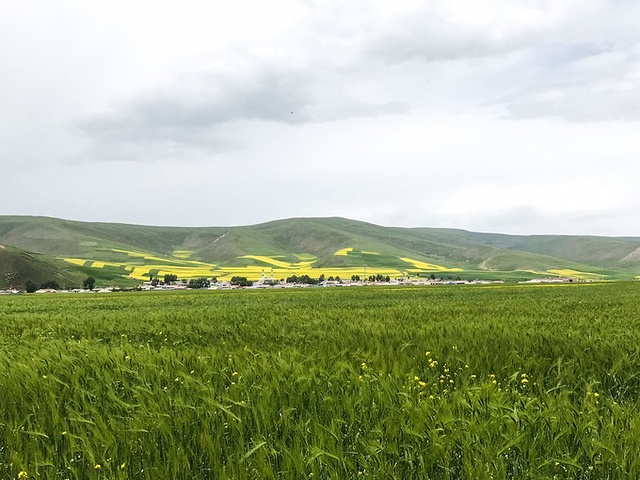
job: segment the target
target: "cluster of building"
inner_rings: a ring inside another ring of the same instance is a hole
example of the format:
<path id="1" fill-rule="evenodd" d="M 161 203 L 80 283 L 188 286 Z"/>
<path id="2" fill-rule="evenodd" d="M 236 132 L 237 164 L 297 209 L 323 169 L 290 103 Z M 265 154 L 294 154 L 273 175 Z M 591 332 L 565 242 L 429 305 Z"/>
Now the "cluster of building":
<path id="1" fill-rule="evenodd" d="M 225 280 L 209 279 L 204 288 L 211 290 L 254 289 L 327 287 L 387 286 L 394 285 L 411 285 L 415 286 L 438 285 L 503 284 L 503 280 L 460 280 L 419 278 L 395 278 L 388 281 L 354 280 L 347 279 L 343 280 L 321 280 L 314 284 L 277 280 L 267 277 L 263 274 L 259 280 L 240 284 Z M 136 290 L 143 291 L 163 291 L 186 290 L 193 287 L 189 280 L 184 279 L 173 282 L 165 283 L 156 280 L 143 282 Z M 54 293 L 109 293 L 123 290 L 119 287 L 107 287 L 88 290 L 82 289 L 58 290 L 49 288 L 36 290 L 35 294 Z M 519 283 L 571 283 L 577 280 L 570 278 L 559 278 L 538 278 L 525 281 Z M 0 290 L 0 294 L 17 294 L 23 291 L 15 289 Z"/>
<path id="2" fill-rule="evenodd" d="M 32 293 L 40 294 L 53 293 L 61 293 L 65 294 L 76 293 L 110 293 L 116 291 L 121 291 L 121 287 L 106 287 L 102 288 L 96 288 L 91 290 L 79 289 L 55 289 L 49 288 L 39 289 Z M 7 294 L 15 294 L 24 293 L 24 290 L 10 289 L 5 290 L 0 290 L 0 295 Z"/>
<path id="3" fill-rule="evenodd" d="M 238 285 L 226 280 L 211 281 L 207 289 L 212 290 L 253 289 L 267 289 L 335 287 L 380 286 L 407 285 L 421 286 L 419 285 L 454 285 L 477 284 L 490 284 L 505 283 L 501 281 L 479 280 L 468 281 L 466 280 L 455 280 L 412 278 L 399 278 L 388 281 L 350 280 L 326 280 L 320 281 L 314 284 L 282 281 L 268 279 L 262 278 L 253 282 L 249 285 Z M 180 281 L 166 284 L 161 283 L 145 282 L 141 285 L 140 289 L 144 291 L 161 290 L 185 290 L 190 288 L 187 280 Z"/>

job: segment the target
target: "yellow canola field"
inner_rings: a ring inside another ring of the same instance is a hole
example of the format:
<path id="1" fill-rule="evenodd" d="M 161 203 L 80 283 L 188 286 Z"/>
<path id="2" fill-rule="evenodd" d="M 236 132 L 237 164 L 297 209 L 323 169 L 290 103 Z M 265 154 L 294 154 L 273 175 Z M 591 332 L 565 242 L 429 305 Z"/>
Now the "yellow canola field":
<path id="1" fill-rule="evenodd" d="M 564 277 L 571 277 L 581 279 L 591 279 L 607 277 L 605 275 L 592 273 L 588 272 L 583 272 L 570 269 L 551 269 L 547 272 Z"/>
<path id="2" fill-rule="evenodd" d="M 239 258 L 243 258 L 252 259 L 264 263 L 270 266 L 284 269 L 295 270 L 293 269 L 309 268 L 316 261 L 316 257 L 295 263 L 291 263 L 279 260 L 273 257 L 257 255 L 245 255 Z M 261 265 L 257 267 L 262 268 Z M 297 254 L 298 258 L 300 258 Z"/>
<path id="3" fill-rule="evenodd" d="M 354 248 L 349 247 L 351 248 L 344 248 L 335 252 L 333 256 L 347 256 L 349 253 L 354 252 Z M 379 255 L 381 254 L 377 252 L 367 251 L 359 251 L 355 253 L 358 253 L 368 255 Z"/>
<path id="4" fill-rule="evenodd" d="M 189 252 L 189 256 L 193 253 L 192 251 L 178 250 L 173 252 L 175 258 L 165 257 L 159 257 L 148 253 L 137 251 L 131 251 L 120 249 L 112 249 L 113 252 L 124 253 L 129 256 L 147 261 L 152 261 L 161 262 L 165 268 L 167 264 L 186 265 L 206 266 L 207 267 L 214 265 L 208 263 L 199 261 L 182 259 L 174 254 L 181 251 L 183 255 Z M 125 263 L 119 265 L 127 265 Z M 181 259 L 178 261 L 175 259 Z"/>
<path id="5" fill-rule="evenodd" d="M 359 275 L 362 279 L 365 274 L 363 267 L 330 267 L 326 268 L 296 268 L 292 269 L 284 268 L 273 268 L 273 276 L 275 280 L 285 279 L 293 275 L 301 276 L 306 275 L 316 278 L 323 274 L 326 278 L 339 276 L 342 279 L 349 279 L 354 275 Z M 245 277 L 250 280 L 256 280 L 260 278 L 263 272 L 268 279 L 271 275 L 271 269 L 267 270 L 261 267 L 249 266 L 245 267 L 223 267 L 215 272 L 215 276 L 221 280 L 228 280 L 234 276 L 240 276 Z M 367 267 L 366 272 L 366 276 L 379 274 L 384 275 L 388 275 L 393 278 L 404 276 L 400 271 L 394 269 L 380 268 L 371 268 Z"/>
<path id="6" fill-rule="evenodd" d="M 400 257 L 400 260 L 413 265 L 417 269 L 409 269 L 410 272 L 427 270 L 429 271 L 452 272 L 460 272 L 464 270 L 458 268 L 449 268 L 442 266 L 428 263 L 420 261 L 405 257 Z"/>
<path id="7" fill-rule="evenodd" d="M 277 260 L 267 256 L 253 255 L 244 255 L 239 258 L 244 258 L 256 260 L 267 264 L 282 268 L 288 268 L 292 265 L 290 263 Z"/>
<path id="8" fill-rule="evenodd" d="M 241 276 L 253 280 L 260 279 L 264 275 L 270 279 L 272 272 L 275 279 L 285 279 L 293 275 L 301 276 L 306 274 L 317 279 L 320 275 L 350 279 L 354 274 L 363 278 L 378 274 L 395 278 L 404 276 L 406 271 L 417 275 L 426 271 L 453 272 L 461 271 L 461 269 L 440 266 L 407 258 L 400 259 L 415 267 L 401 270 L 396 268 L 368 267 L 361 266 L 314 268 L 313 264 L 318 260 L 315 256 L 306 253 L 296 254 L 300 262 L 291 263 L 271 256 L 259 255 L 246 255 L 240 258 L 253 260 L 262 264 L 245 266 L 224 266 L 185 259 L 193 253 L 186 250 L 175 250 L 172 257 L 162 257 L 149 253 L 119 249 L 113 249 L 114 252 L 127 254 L 130 259 L 121 262 L 115 261 L 91 260 L 75 258 L 64 258 L 69 263 L 80 266 L 89 265 L 94 268 L 116 267 L 127 271 L 129 278 L 141 281 L 148 280 L 153 272 L 153 276 L 161 278 L 166 274 L 175 274 L 180 279 L 206 278 L 216 277 L 222 280 L 228 280 L 234 276 Z M 345 248 L 335 253 L 346 257 L 354 248 Z M 361 252 L 365 254 L 377 255 L 377 252 Z"/>
<path id="9" fill-rule="evenodd" d="M 84 266 L 84 264 L 88 261 L 87 259 L 71 258 L 63 258 L 63 260 L 69 263 L 80 266 Z"/>
<path id="10" fill-rule="evenodd" d="M 211 277 L 216 276 L 216 268 L 213 264 L 209 268 L 199 267 L 189 267 L 158 265 L 146 265 L 144 266 L 134 266 L 131 271 L 129 277 L 138 280 L 149 280 L 152 271 L 156 272 L 153 276 L 161 278 L 168 274 L 175 274 L 180 279 L 190 279 L 204 277 Z"/>

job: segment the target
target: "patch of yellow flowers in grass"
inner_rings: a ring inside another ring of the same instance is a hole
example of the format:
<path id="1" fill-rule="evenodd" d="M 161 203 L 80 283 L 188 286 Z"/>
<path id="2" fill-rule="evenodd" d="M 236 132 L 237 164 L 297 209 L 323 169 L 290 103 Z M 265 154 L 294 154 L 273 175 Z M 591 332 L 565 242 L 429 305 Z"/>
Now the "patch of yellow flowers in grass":
<path id="1" fill-rule="evenodd" d="M 408 385 L 409 389 L 416 391 L 420 396 L 429 394 L 428 399 L 440 398 L 452 392 L 458 387 L 464 387 L 465 384 L 475 383 L 479 380 L 479 376 L 471 371 L 469 365 L 462 361 L 456 366 L 450 366 L 445 363 L 440 367 L 436 356 L 430 351 L 426 351 L 425 354 L 429 370 L 433 372 L 424 374 L 429 378 L 422 378 L 418 375 L 413 375 L 413 381 Z M 486 378 L 487 383 L 497 389 L 498 392 L 504 392 L 523 393 L 530 383 L 529 374 L 516 371 L 505 384 L 499 382 L 495 374 L 489 374 Z M 458 348 L 453 345 L 452 350 L 457 352 Z"/>

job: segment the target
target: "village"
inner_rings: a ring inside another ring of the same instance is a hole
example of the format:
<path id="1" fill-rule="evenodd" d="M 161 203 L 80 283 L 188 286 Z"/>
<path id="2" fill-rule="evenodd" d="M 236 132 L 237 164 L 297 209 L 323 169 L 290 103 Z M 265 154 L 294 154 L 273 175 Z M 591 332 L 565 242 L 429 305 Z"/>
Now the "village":
<path id="1" fill-rule="evenodd" d="M 133 291 L 174 291 L 194 289 L 208 290 L 267 289 L 364 287 L 365 286 L 426 286 L 449 285 L 477 285 L 504 284 L 505 280 L 491 280 L 477 279 L 471 280 L 431 277 L 418 277 L 392 278 L 379 275 L 365 278 L 355 275 L 348 279 L 330 277 L 326 278 L 322 275 L 316 279 L 305 275 L 300 277 L 294 276 L 284 279 L 277 280 L 272 275 L 268 275 L 263 272 L 259 280 L 251 281 L 244 277 L 233 277 L 229 280 L 220 280 L 216 278 L 178 279 L 174 276 L 166 276 L 162 279 L 152 278 L 136 287 L 125 288 L 118 286 L 111 286 L 91 288 L 40 288 L 31 293 L 42 294 L 60 293 L 64 294 L 75 293 L 81 294 L 94 293 L 107 293 Z M 575 278 L 559 277 L 539 278 L 515 282 L 525 284 L 557 284 L 578 282 Z M 26 291 L 14 288 L 0 291 L 0 295 L 7 294 L 22 294 Z"/>

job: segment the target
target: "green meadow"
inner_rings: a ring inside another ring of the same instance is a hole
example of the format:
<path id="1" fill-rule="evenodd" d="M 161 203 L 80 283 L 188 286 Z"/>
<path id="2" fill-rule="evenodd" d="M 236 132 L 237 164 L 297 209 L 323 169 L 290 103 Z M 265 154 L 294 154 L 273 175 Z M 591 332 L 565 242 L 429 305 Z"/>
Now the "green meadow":
<path id="1" fill-rule="evenodd" d="M 93 295 L 0 296 L 0 478 L 75 479 L 339 479 L 362 478 L 407 479 L 623 479 L 640 477 L 640 283 L 481 286 L 409 288 L 378 287 L 253 291 L 152 292 Z"/>

